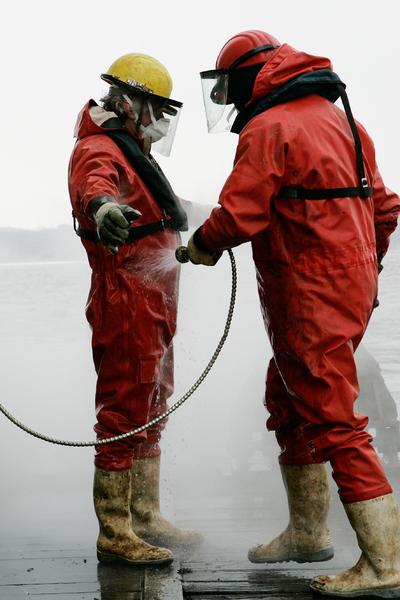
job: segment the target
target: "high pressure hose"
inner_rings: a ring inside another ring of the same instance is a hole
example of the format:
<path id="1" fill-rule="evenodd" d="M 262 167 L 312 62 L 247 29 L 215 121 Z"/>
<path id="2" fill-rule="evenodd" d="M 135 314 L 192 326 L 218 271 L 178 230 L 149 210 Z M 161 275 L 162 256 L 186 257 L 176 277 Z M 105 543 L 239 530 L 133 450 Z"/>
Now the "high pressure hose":
<path id="1" fill-rule="evenodd" d="M 209 373 L 220 353 L 228 335 L 232 319 L 236 297 L 237 283 L 237 272 L 235 260 L 232 251 L 228 250 L 231 266 L 232 278 L 231 293 L 227 317 L 223 333 L 215 350 L 210 360 L 200 376 L 188 391 L 165 412 L 144 425 L 131 431 L 111 437 L 85 442 L 61 440 L 44 435 L 37 432 L 20 422 L 0 403 L 0 412 L 16 426 L 34 437 L 55 445 L 78 447 L 97 446 L 122 440 L 144 431 L 167 417 L 183 404 L 195 391 L 201 384 Z M 186 247 L 182 246 L 176 249 L 175 254 L 177 260 L 182 263 L 187 263 L 189 259 Z"/>

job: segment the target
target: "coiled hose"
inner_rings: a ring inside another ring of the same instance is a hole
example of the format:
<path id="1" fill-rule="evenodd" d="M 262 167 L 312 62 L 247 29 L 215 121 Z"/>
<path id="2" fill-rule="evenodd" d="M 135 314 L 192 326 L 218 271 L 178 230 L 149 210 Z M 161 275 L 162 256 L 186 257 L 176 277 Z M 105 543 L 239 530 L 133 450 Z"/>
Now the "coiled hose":
<path id="1" fill-rule="evenodd" d="M 131 431 L 111 437 L 99 439 L 95 441 L 72 441 L 56 439 L 37 432 L 19 421 L 0 403 L 0 412 L 16 426 L 30 435 L 36 438 L 49 443 L 63 446 L 80 447 L 97 446 L 122 440 L 144 431 L 167 417 L 181 406 L 195 391 L 201 384 L 207 376 L 217 359 L 227 338 L 231 324 L 236 297 L 237 283 L 237 271 L 235 261 L 232 250 L 227 250 L 231 262 L 232 280 L 231 293 L 227 317 L 223 333 L 215 350 L 210 360 L 200 376 L 188 391 L 164 413 L 160 415 L 144 425 Z M 176 250 L 176 257 L 179 262 L 188 262 L 186 247 L 181 247 Z"/>

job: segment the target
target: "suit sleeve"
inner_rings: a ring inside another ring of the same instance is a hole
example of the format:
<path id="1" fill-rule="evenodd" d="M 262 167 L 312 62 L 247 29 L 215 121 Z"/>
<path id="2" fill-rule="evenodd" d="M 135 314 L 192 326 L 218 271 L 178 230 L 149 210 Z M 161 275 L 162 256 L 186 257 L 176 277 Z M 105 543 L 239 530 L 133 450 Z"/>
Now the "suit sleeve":
<path id="1" fill-rule="evenodd" d="M 389 240 L 390 236 L 396 228 L 398 216 L 400 212 L 400 197 L 393 192 L 384 185 L 383 181 L 378 169 L 376 169 L 373 184 L 374 217 L 375 227 L 376 243 L 378 262 L 380 263 L 387 251 L 389 244 Z"/>
<path id="2" fill-rule="evenodd" d="M 214 208 L 210 216 L 201 227 L 200 233 L 202 246 L 210 250 L 221 250 L 237 246 L 250 240 L 255 236 L 268 228 L 270 221 L 270 209 L 271 201 L 277 194 L 280 188 L 285 166 L 285 144 L 280 123 L 266 128 L 261 119 L 254 119 L 243 131 L 240 137 L 236 155 L 234 167 L 221 192 L 219 200 L 219 207 Z"/>
<path id="3" fill-rule="evenodd" d="M 119 174 L 118 163 L 113 152 L 113 146 L 110 146 L 108 140 L 103 140 L 98 136 L 93 136 L 92 138 L 78 142 L 76 146 L 70 162 L 69 171 L 69 185 L 72 205 L 75 211 L 82 213 L 89 218 L 91 217 L 88 205 L 95 198 L 101 196 L 109 196 L 118 201 L 119 195 Z"/>

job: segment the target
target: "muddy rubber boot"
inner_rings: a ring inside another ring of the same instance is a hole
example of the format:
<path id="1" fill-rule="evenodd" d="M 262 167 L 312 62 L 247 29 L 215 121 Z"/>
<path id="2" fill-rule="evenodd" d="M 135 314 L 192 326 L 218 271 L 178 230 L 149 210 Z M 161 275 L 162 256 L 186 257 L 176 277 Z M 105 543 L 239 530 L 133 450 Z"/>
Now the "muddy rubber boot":
<path id="1" fill-rule="evenodd" d="M 158 565 L 172 563 L 173 555 L 169 549 L 151 546 L 137 536 L 132 529 L 130 510 L 130 502 L 131 474 L 130 470 L 118 471 L 108 471 L 95 468 L 93 496 L 96 514 L 99 521 L 100 531 L 97 543 L 97 557 L 100 562 L 112 562 L 117 561 L 137 565 Z"/>
<path id="2" fill-rule="evenodd" d="M 356 533 L 359 546 L 362 552 L 361 556 L 356 565 L 350 569 L 333 576 L 317 576 L 312 582 L 310 587 L 314 591 L 324 595 L 345 597 L 372 596 L 383 598 L 400 598 L 400 521 L 399 508 L 392 493 L 369 500 L 344 504 L 345 509 L 351 525 Z"/>
<path id="3" fill-rule="evenodd" d="M 194 530 L 180 529 L 169 522 L 160 514 L 160 493 L 159 489 L 160 471 L 160 456 L 135 459 L 132 468 L 132 494 L 131 503 L 132 525 L 137 534 L 142 538 L 154 544 L 160 544 L 174 548 L 180 547 L 191 548 L 198 546 L 202 541 L 202 535 Z"/>
<path id="4" fill-rule="evenodd" d="M 288 525 L 283 533 L 269 543 L 251 548 L 248 554 L 249 560 L 254 563 L 271 563 L 293 561 L 301 563 L 325 561 L 331 559 L 334 554 L 327 522 L 330 498 L 329 484 L 325 464 L 309 464 L 311 465 L 295 466 L 281 465 L 281 471 L 287 494 L 290 520 Z"/>

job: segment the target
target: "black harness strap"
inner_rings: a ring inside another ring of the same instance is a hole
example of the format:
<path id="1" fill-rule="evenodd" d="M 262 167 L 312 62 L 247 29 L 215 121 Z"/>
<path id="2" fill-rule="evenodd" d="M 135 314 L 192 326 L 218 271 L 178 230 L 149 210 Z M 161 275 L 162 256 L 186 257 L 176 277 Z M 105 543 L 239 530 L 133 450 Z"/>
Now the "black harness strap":
<path id="1" fill-rule="evenodd" d="M 338 198 L 355 197 L 364 198 L 371 197 L 373 193 L 373 189 L 368 185 L 368 181 L 365 175 L 365 171 L 362 152 L 362 146 L 360 137 L 343 83 L 338 83 L 337 86 L 350 127 L 354 140 L 356 159 L 356 166 L 359 183 L 358 187 L 329 188 L 325 189 L 307 189 L 300 186 L 286 186 L 282 188 L 279 193 L 279 198 L 286 198 L 316 200 L 333 199 Z"/>
<path id="2" fill-rule="evenodd" d="M 358 182 L 357 186 L 337 188 L 319 189 L 307 189 L 300 185 L 286 186 L 281 189 L 278 198 L 294 198 L 316 200 L 352 197 L 366 198 L 372 196 L 373 191 L 366 178 L 362 152 L 362 144 L 345 89 L 345 85 L 335 73 L 328 69 L 318 69 L 318 70 L 303 74 L 294 78 L 270 94 L 265 96 L 255 103 L 240 111 L 231 129 L 235 133 L 240 133 L 244 127 L 252 118 L 273 107 L 286 102 L 304 97 L 310 94 L 317 94 L 333 102 L 341 98 L 354 141 L 356 170 Z"/>
<path id="3" fill-rule="evenodd" d="M 134 138 L 127 131 L 120 131 L 110 130 L 105 127 L 104 132 L 119 148 L 136 171 L 159 205 L 167 214 L 171 220 L 171 227 L 179 232 L 188 230 L 186 214 L 175 194 L 169 182 L 159 166 L 154 159 L 150 160 L 143 154 Z M 157 164 L 157 168 L 153 165 Z"/>
<path id="4" fill-rule="evenodd" d="M 357 173 L 359 178 L 359 187 L 360 195 L 363 199 L 369 196 L 368 191 L 369 190 L 368 183 L 365 173 L 362 151 L 362 146 L 359 134 L 351 109 L 347 94 L 343 84 L 339 84 L 338 87 L 343 105 L 352 133 L 355 144 Z"/>
<path id="5" fill-rule="evenodd" d="M 163 231 L 167 228 L 171 228 L 170 222 L 167 220 L 161 220 L 153 223 L 140 226 L 134 226 L 129 229 L 129 235 L 126 243 L 133 242 L 155 233 Z M 77 226 L 77 221 L 74 213 L 72 213 L 75 232 L 79 237 L 96 243 L 100 242 L 98 235 L 96 230 L 83 229 Z"/>
<path id="6" fill-rule="evenodd" d="M 360 187 L 331 188 L 325 189 L 307 189 L 300 186 L 282 187 L 278 196 L 280 198 L 304 199 L 313 200 L 321 200 L 338 198 L 357 197 L 371 197 L 373 192 L 372 188 L 370 187 L 360 189 Z"/>
<path id="7" fill-rule="evenodd" d="M 127 131 L 121 130 L 121 123 L 119 119 L 114 117 L 103 123 L 104 133 L 115 143 L 136 171 L 144 184 L 149 190 L 160 207 L 168 215 L 167 219 L 139 226 L 134 226 L 130 228 L 127 242 L 133 242 L 154 233 L 160 232 L 167 228 L 177 231 L 184 231 L 188 230 L 187 221 L 187 216 L 164 173 L 153 158 L 145 156 L 136 141 Z M 95 242 L 100 242 L 96 230 L 84 229 L 77 226 L 76 217 L 72 212 L 75 233 L 81 238 Z"/>

